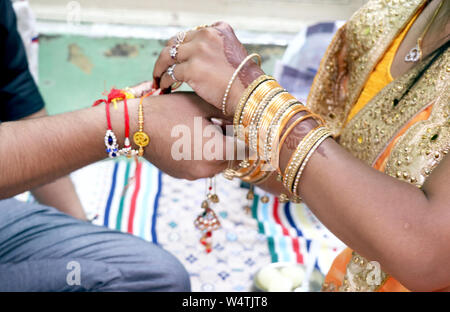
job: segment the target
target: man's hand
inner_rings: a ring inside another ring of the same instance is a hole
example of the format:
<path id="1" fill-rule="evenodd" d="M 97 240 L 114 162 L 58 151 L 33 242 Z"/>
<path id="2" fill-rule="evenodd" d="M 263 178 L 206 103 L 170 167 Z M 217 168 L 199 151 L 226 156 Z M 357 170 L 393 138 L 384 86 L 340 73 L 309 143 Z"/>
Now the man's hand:
<path id="1" fill-rule="evenodd" d="M 106 127 L 105 108 L 103 104 L 95 107 L 68 113 L 0 124 L 0 199 L 7 198 L 51 182 L 73 171 L 106 157 L 104 142 Z M 211 176 L 226 168 L 226 163 L 224 159 L 209 159 L 201 152 L 199 159 L 189 160 L 177 160 L 172 157 L 172 144 L 179 140 L 179 137 L 171 137 L 175 126 L 190 130 L 191 157 L 202 148 L 206 150 L 216 141 L 218 148 L 225 146 L 225 138 L 217 128 L 213 128 L 210 117 L 222 118 L 220 111 L 193 94 L 178 93 L 174 94 L 144 98 L 144 108 L 145 130 L 152 140 L 145 150 L 145 157 L 162 170 L 173 176 L 180 178 L 193 179 Z M 118 109 L 111 109 L 111 119 L 114 131 L 120 144 L 124 143 L 124 105 L 118 102 Z M 138 107 L 139 99 L 128 100 L 131 133 L 137 132 Z M 201 138 L 204 130 L 214 133 L 210 139 Z M 195 117 L 202 123 L 198 131 L 194 131 Z M 202 140 L 198 146 L 198 138 Z M 222 149 L 219 153 L 225 153 Z"/>
<path id="2" fill-rule="evenodd" d="M 178 92 L 173 94 L 144 99 L 145 129 L 150 137 L 150 145 L 146 148 L 144 156 L 156 166 L 169 175 L 190 180 L 213 176 L 226 168 L 225 153 L 226 139 L 221 129 L 210 121 L 211 117 L 223 118 L 221 112 L 204 101 L 193 93 L 184 93 Z M 181 154 L 187 157 L 177 160 Z"/>

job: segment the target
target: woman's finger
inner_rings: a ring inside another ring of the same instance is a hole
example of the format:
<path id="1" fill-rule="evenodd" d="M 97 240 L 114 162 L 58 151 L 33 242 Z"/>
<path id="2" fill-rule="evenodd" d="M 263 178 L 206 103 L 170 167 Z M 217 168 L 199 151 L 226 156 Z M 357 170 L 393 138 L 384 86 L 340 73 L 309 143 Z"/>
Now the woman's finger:
<path id="1" fill-rule="evenodd" d="M 172 75 L 167 71 L 165 71 L 161 77 L 160 83 L 160 87 L 162 91 L 167 89 L 176 82 L 182 82 L 186 81 L 186 74 L 188 63 L 184 62 L 183 63 L 177 64 L 173 67 L 173 71 Z"/>
<path id="2" fill-rule="evenodd" d="M 161 78 L 162 74 L 166 71 L 168 67 L 174 64 L 175 64 L 175 60 L 171 58 L 170 53 L 170 47 L 166 47 L 162 49 L 154 66 L 153 73 L 153 77 L 156 78 Z"/>
<path id="3" fill-rule="evenodd" d="M 134 86 L 128 88 L 128 92 L 129 91 L 136 97 L 140 97 L 144 95 L 146 93 L 152 91 L 152 82 L 150 81 L 144 81 L 146 82 L 142 82 Z"/>
<path id="4" fill-rule="evenodd" d="M 161 52 L 159 58 L 155 64 L 153 76 L 155 78 L 161 78 L 162 74 L 167 71 L 168 67 L 176 63 L 182 63 L 188 61 L 195 52 L 195 47 L 193 42 L 187 42 L 189 43 L 184 43 L 179 46 L 177 50 L 177 55 L 174 60 L 170 55 L 170 48 L 168 47 L 164 48 Z"/>

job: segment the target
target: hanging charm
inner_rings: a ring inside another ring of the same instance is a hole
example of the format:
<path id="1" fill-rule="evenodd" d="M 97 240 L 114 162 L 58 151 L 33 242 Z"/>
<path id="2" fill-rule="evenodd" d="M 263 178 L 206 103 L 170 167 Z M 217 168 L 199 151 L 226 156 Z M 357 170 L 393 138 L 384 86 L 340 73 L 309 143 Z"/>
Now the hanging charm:
<path id="1" fill-rule="evenodd" d="M 201 207 L 204 211 L 195 219 L 194 224 L 197 229 L 201 231 L 202 235 L 200 239 L 200 243 L 205 246 L 205 251 L 209 254 L 212 250 L 212 232 L 219 229 L 221 226 L 220 222 L 217 216 L 212 208 L 210 208 L 210 202 L 214 204 L 219 202 L 219 198 L 217 194 L 213 190 L 213 183 L 212 179 L 209 179 L 209 184 L 207 193 L 206 198 L 202 203 Z M 215 185 L 215 179 L 214 182 Z"/>
<path id="2" fill-rule="evenodd" d="M 285 203 L 289 202 L 289 197 L 285 194 L 283 193 L 279 195 L 278 199 L 280 203 Z"/>
<path id="3" fill-rule="evenodd" d="M 116 158 L 118 155 L 119 157 L 119 148 L 117 143 L 117 139 L 113 131 L 109 129 L 108 129 L 105 134 L 104 142 L 106 147 L 106 153 L 107 151 L 109 157 L 112 158 Z"/>
<path id="4" fill-rule="evenodd" d="M 250 188 L 246 196 L 247 201 L 248 199 L 248 204 L 244 206 L 244 211 L 248 214 L 252 213 L 251 212 L 252 207 L 254 199 L 254 186 L 252 185 L 250 185 Z"/>
<path id="5" fill-rule="evenodd" d="M 124 141 L 124 146 L 119 152 L 120 155 L 125 156 L 128 158 L 131 158 L 138 155 L 138 151 L 134 149 L 132 149 L 131 145 L 130 140 L 127 136 Z"/>
<path id="6" fill-rule="evenodd" d="M 233 180 L 236 174 L 235 170 L 231 169 L 232 168 L 228 168 L 223 171 L 223 173 L 224 177 L 229 180 Z"/>
<path id="7" fill-rule="evenodd" d="M 412 62 L 414 63 L 420 60 L 422 56 L 422 52 L 419 43 L 417 43 L 415 47 L 410 50 L 406 55 L 405 58 L 405 62 Z"/>

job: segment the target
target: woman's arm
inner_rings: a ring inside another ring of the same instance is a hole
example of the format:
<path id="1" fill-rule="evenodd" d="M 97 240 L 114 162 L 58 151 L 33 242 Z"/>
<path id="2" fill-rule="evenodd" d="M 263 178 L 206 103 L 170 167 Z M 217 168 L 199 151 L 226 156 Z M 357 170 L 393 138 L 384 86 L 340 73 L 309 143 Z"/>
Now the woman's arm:
<path id="1" fill-rule="evenodd" d="M 320 146 L 320 150 L 315 153 L 309 162 L 300 181 L 300 194 L 309 207 L 326 226 L 349 246 L 368 259 L 378 261 L 384 270 L 392 275 L 409 289 L 427 291 L 441 289 L 450 285 L 450 245 L 447 241 L 450 237 L 450 162 L 447 156 L 428 178 L 422 189 L 391 177 L 374 169 L 355 158 L 332 139 L 328 139 Z"/>
<path id="2" fill-rule="evenodd" d="M 447 241 L 450 237 L 450 193 L 448 187 L 450 180 L 450 161 L 446 160 L 432 172 L 422 189 L 398 180 L 373 169 L 354 157 L 332 139 L 326 139 L 312 156 L 305 170 L 300 183 L 300 195 L 323 223 L 350 247 L 369 259 L 378 261 L 386 272 L 390 273 L 408 288 L 418 290 L 436 290 L 450 285 L 450 245 Z M 186 42 L 179 47 L 178 59 L 179 63 L 175 69 L 175 77 L 186 82 L 202 97 L 216 107 L 221 108 L 223 95 L 229 79 L 240 62 L 246 55 L 241 44 L 235 36 L 230 26 L 224 23 L 219 23 L 210 27 L 187 33 Z M 245 88 L 262 72 L 255 68 L 255 64 L 248 63 L 244 68 L 233 85 L 227 103 L 227 111 L 232 115 Z M 280 156 L 280 167 L 283 172 L 290 157 L 301 140 L 315 125 L 314 121 L 309 120 L 300 123 L 288 137 L 288 143 L 283 145 Z M 154 71 L 155 81 L 160 81 L 162 88 L 166 88 L 174 82 L 165 71 L 174 61 L 167 56 L 172 42 L 168 46 L 161 54 Z M 278 194 L 283 190 L 279 183 L 273 178 L 263 186 L 268 190 Z"/>

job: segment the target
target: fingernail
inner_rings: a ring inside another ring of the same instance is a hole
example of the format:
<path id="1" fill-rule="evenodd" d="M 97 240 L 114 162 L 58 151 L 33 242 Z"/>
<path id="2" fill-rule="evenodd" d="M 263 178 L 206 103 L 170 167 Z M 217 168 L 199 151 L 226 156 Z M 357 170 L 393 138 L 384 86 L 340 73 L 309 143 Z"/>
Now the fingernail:
<path id="1" fill-rule="evenodd" d="M 153 87 L 154 89 L 158 89 L 160 88 L 159 84 L 160 86 L 160 78 L 156 77 L 155 77 L 153 79 Z"/>
<path id="2" fill-rule="evenodd" d="M 171 87 L 168 88 L 163 90 L 162 89 L 162 94 L 170 94 L 172 90 L 171 91 Z"/>

